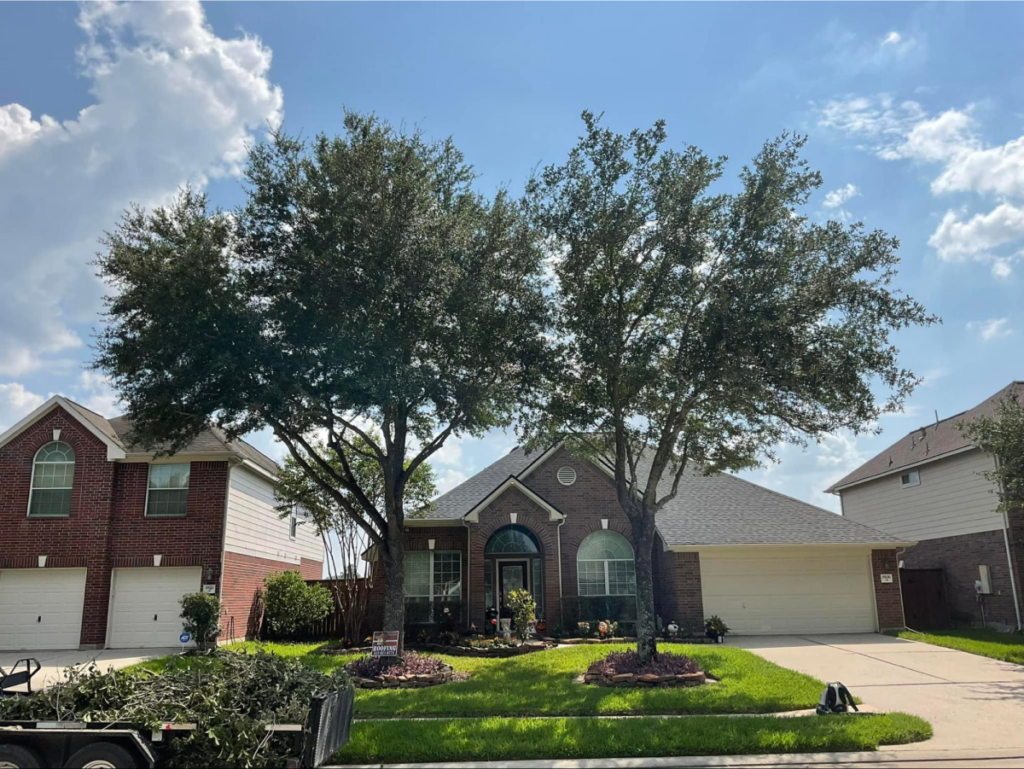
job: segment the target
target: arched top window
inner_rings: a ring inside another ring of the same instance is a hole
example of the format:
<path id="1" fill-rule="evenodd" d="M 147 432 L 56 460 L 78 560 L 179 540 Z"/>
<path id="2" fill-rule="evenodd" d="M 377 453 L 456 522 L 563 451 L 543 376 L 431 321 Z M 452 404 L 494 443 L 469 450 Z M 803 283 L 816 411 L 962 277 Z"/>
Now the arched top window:
<path id="1" fill-rule="evenodd" d="M 74 476 L 75 454 L 70 445 L 60 441 L 54 441 L 41 447 L 34 457 L 28 515 L 32 516 L 49 517 L 69 515 Z"/>
<path id="2" fill-rule="evenodd" d="M 539 543 L 533 533 L 524 527 L 514 524 L 499 529 L 488 540 L 484 553 L 490 555 L 509 554 L 540 554 L 540 548 Z"/>
<path id="3" fill-rule="evenodd" d="M 628 541 L 621 535 L 615 532 L 604 530 L 591 533 L 580 546 L 577 555 L 578 588 L 580 596 L 632 596 L 636 594 L 635 564 L 633 550 Z"/>

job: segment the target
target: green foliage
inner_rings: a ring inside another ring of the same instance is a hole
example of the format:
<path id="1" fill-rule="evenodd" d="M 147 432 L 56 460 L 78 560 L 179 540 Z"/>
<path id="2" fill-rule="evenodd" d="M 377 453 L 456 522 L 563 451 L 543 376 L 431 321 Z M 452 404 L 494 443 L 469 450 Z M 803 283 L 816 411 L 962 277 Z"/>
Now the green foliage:
<path id="1" fill-rule="evenodd" d="M 720 617 L 716 615 L 713 615 L 705 621 L 705 629 L 716 635 L 724 635 L 731 631 Z"/>
<path id="2" fill-rule="evenodd" d="M 187 663 L 167 666 L 160 676 L 144 671 L 115 671 L 100 675 L 94 664 L 88 671 L 67 670 L 68 681 L 27 697 L 0 698 L 0 720 L 58 720 L 75 718 L 95 722 L 129 722 L 147 730 L 164 721 L 197 723 L 199 729 L 169 743 L 168 767 L 261 767 L 282 766 L 285 758 L 292 753 L 290 737 L 269 737 L 263 727 L 268 723 L 305 723 L 311 697 L 349 687 L 348 676 L 339 670 L 325 676 L 293 659 L 260 652 L 253 655 L 213 652 L 179 659 Z"/>
<path id="3" fill-rule="evenodd" d="M 986 477 L 998 485 L 999 511 L 1006 512 L 1024 509 L 1024 408 L 1017 395 L 1013 394 L 1001 400 L 995 416 L 982 416 L 968 422 L 958 422 L 957 426 L 981 449 L 998 458 L 997 468 L 985 473 Z"/>
<path id="4" fill-rule="evenodd" d="M 506 605 L 512 613 L 514 631 L 519 641 L 525 641 L 529 635 L 530 624 L 535 621 L 536 602 L 532 594 L 527 589 L 515 589 L 508 592 L 505 597 Z"/>
<path id="5" fill-rule="evenodd" d="M 309 585 L 297 571 L 287 571 L 266 576 L 264 582 L 263 599 L 266 622 L 272 632 L 281 635 L 291 635 L 327 617 L 333 609 L 334 601 L 330 591 L 322 585 Z"/>
<path id="6" fill-rule="evenodd" d="M 951 629 L 921 633 L 914 631 L 899 631 L 898 637 L 979 655 L 1024 666 L 1024 635 L 1017 633 L 1003 633 L 986 629 Z"/>
<path id="7" fill-rule="evenodd" d="M 220 616 L 220 602 L 217 596 L 199 592 L 187 594 L 181 598 L 180 603 L 182 609 L 180 617 L 184 620 L 184 630 L 190 633 L 198 648 L 206 648 L 215 641 L 220 632 L 219 622 Z"/>
<path id="8" fill-rule="evenodd" d="M 361 721 L 354 723 L 351 741 L 335 756 L 335 762 L 365 764 L 479 762 L 500 760 L 595 759 L 693 755 L 697 756 L 776 753 L 809 753 L 877 750 L 880 746 L 920 742 L 933 736 L 929 723 L 918 717 L 901 713 L 787 718 L 740 717 L 732 718 L 693 717 L 681 723 L 679 719 L 649 717 L 636 719 L 492 718 L 448 720 L 409 721 L 396 730 L 393 721 Z"/>

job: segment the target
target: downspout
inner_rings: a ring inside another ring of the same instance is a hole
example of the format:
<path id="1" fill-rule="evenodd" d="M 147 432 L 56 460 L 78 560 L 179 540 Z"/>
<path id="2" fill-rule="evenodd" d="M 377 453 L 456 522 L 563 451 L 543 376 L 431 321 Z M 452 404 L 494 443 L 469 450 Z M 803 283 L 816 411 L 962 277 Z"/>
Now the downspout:
<path id="1" fill-rule="evenodd" d="M 556 527 L 557 552 L 558 564 L 559 596 L 559 624 L 564 627 L 564 597 L 562 571 L 562 557 L 560 531 L 566 520 L 564 514 Z"/>
<path id="2" fill-rule="evenodd" d="M 1013 598 L 1018 631 L 1022 630 L 1021 614 L 1017 587 L 1009 537 L 1009 523 L 1008 512 L 1004 509 L 1002 515 L 1004 527 L 1003 525 L 1004 544 L 1006 552 L 1010 577 L 1011 591 Z M 1005 500 L 1005 489 L 1000 481 L 1001 498 Z M 998 471 L 1000 464 L 998 456 L 994 456 L 995 467 Z"/>
<path id="3" fill-rule="evenodd" d="M 472 573 L 471 568 L 471 529 L 467 520 L 463 517 L 461 521 L 467 532 L 466 549 L 467 556 L 466 559 L 466 573 L 470 578 L 463 580 L 465 588 L 465 602 L 467 607 L 465 625 L 468 628 L 471 623 L 471 605 L 470 600 L 471 577 Z"/>

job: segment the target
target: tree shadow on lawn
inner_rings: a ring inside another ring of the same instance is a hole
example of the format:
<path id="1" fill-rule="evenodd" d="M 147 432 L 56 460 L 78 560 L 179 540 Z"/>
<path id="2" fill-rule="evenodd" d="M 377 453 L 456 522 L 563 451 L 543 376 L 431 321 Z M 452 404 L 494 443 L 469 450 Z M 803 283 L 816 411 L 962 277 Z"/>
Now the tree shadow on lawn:
<path id="1" fill-rule="evenodd" d="M 615 688 L 573 683 L 594 660 L 631 647 L 624 644 L 562 648 L 507 659 L 491 660 L 441 656 L 457 670 L 470 673 L 470 680 L 423 689 L 361 690 L 356 697 L 356 717 L 474 716 L 769 713 L 814 707 L 824 684 L 809 676 L 780 667 L 752 653 L 735 648 L 662 643 L 661 649 L 693 657 L 704 671 L 719 679 L 717 683 L 691 688 Z"/>

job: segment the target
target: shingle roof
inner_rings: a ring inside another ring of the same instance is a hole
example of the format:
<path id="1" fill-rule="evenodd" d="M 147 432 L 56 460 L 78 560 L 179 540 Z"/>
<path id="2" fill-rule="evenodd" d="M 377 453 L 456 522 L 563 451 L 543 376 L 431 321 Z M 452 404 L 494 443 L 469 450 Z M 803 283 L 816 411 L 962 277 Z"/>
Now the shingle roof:
<path id="1" fill-rule="evenodd" d="M 916 464 L 936 459 L 946 454 L 973 446 L 971 440 L 955 426 L 961 421 L 968 422 L 982 416 L 994 415 L 1000 402 L 1008 396 L 1024 394 L 1024 381 L 1014 381 L 986 400 L 969 410 L 914 430 L 828 488 L 829 492 Z"/>
<path id="2" fill-rule="evenodd" d="M 833 513 L 728 474 L 703 475 L 698 468 L 690 467 L 685 474 L 676 497 L 657 514 L 657 528 L 669 546 L 832 544 L 901 543 L 900 539 L 855 522 Z M 520 446 L 455 488 L 437 498 L 425 517 L 429 519 L 460 519 L 511 475 L 518 477 L 541 455 L 537 452 L 528 455 Z M 667 493 L 671 481 L 663 481 Z"/>

